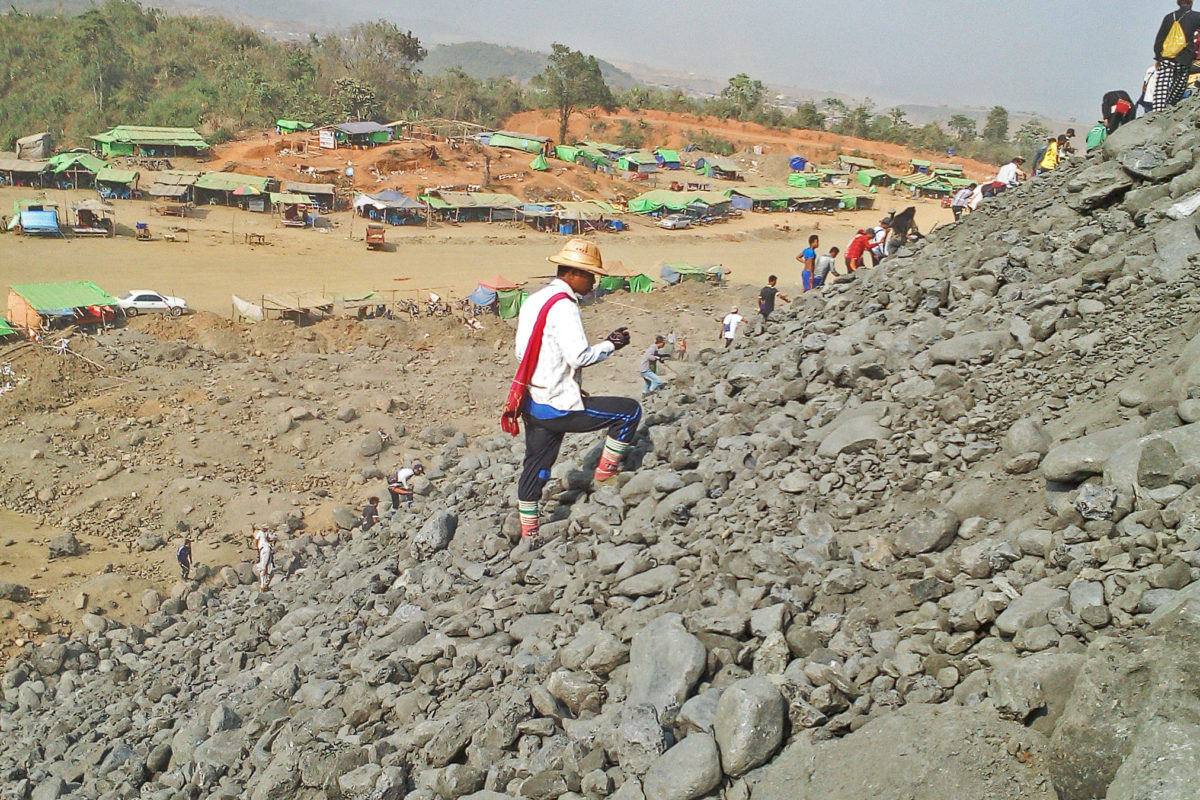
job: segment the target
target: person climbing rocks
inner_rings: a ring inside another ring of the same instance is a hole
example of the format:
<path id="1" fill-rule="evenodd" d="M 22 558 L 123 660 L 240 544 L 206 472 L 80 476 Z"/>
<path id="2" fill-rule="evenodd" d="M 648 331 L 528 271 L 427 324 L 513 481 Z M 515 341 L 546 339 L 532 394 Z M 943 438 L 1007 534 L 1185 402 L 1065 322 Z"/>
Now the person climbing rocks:
<path id="1" fill-rule="evenodd" d="M 958 190 L 953 197 L 951 204 L 951 208 L 955 221 L 959 221 L 968 210 L 969 204 L 977 184 L 973 182 L 968 185 Z"/>
<path id="2" fill-rule="evenodd" d="M 848 245 L 844 259 L 848 272 L 854 272 L 863 266 L 863 254 L 869 245 L 873 237 L 873 230 L 869 229 L 859 229 Z"/>
<path id="3" fill-rule="evenodd" d="M 776 285 L 778 280 L 776 275 L 770 275 L 766 285 L 760 290 L 759 305 L 759 310 L 765 322 L 769 320 L 770 314 L 774 312 L 776 296 L 783 302 L 790 303 L 790 299 L 786 295 L 779 291 Z M 818 285 L 814 279 L 813 284 L 814 286 Z"/>
<path id="4" fill-rule="evenodd" d="M 190 570 L 192 566 L 192 543 L 190 538 L 185 538 L 184 543 L 177 549 L 177 561 L 180 567 L 182 580 L 188 580 L 190 575 Z"/>
<path id="5" fill-rule="evenodd" d="M 886 258 L 890 251 L 889 246 L 893 217 L 890 215 L 881 219 L 879 225 L 871 229 L 872 238 L 867 252 L 871 259 L 872 267 L 876 267 Z"/>
<path id="6" fill-rule="evenodd" d="M 365 532 L 375 525 L 379 520 L 378 505 L 381 499 L 376 496 L 370 496 L 366 505 L 363 508 L 360 515 L 360 529 Z"/>
<path id="7" fill-rule="evenodd" d="M 655 342 L 647 349 L 639 366 L 639 373 L 644 382 L 643 394 L 650 394 L 662 386 L 663 382 L 658 376 L 656 370 L 658 363 L 664 361 L 670 355 L 661 351 L 666 344 L 666 338 L 661 335 L 655 336 Z"/>
<path id="8" fill-rule="evenodd" d="M 630 447 L 643 413 L 640 404 L 631 398 L 584 395 L 578 371 L 601 362 L 631 342 L 627 327 L 618 328 L 600 342 L 589 346 L 578 305 L 579 298 L 593 291 L 598 277 L 606 276 L 599 247 L 587 239 L 575 238 L 546 260 L 557 265 L 557 275 L 547 286 L 529 296 L 520 309 L 514 351 L 520 362 L 501 420 L 502 429 L 516 437 L 522 420 L 525 426 L 525 453 L 522 473 L 518 485 L 518 509 L 521 537 L 529 541 L 539 534 L 539 502 L 566 433 L 607 430 L 602 453 L 593 475 L 596 482 L 606 482 L 620 471 L 622 457 Z"/>
<path id="9" fill-rule="evenodd" d="M 814 287 L 818 288 L 824 286 L 830 275 L 835 273 L 837 258 L 840 251 L 838 247 L 835 246 L 830 248 L 827 254 L 817 258 L 816 273 L 814 280 Z"/>
<path id="10" fill-rule="evenodd" d="M 1164 17 L 1154 41 L 1154 52 L 1156 75 L 1152 100 L 1154 111 L 1163 111 L 1181 100 L 1186 89 L 1190 67 L 1196 58 L 1196 38 L 1200 28 L 1200 12 L 1193 11 L 1193 0 L 1177 0 L 1177 9 Z"/>
<path id="11" fill-rule="evenodd" d="M 264 592 L 269 588 L 274 571 L 273 548 L 277 539 L 267 526 L 255 526 L 253 537 L 254 544 L 258 557 L 256 568 L 259 578 L 259 591 Z"/>
<path id="12" fill-rule="evenodd" d="M 388 476 L 388 488 L 391 499 L 391 509 L 393 513 L 399 509 L 401 498 L 406 498 L 408 507 L 412 505 L 414 493 L 408 482 L 414 477 L 424 475 L 426 468 L 419 462 L 414 462 L 411 467 L 399 467 L 396 472 Z"/>
<path id="13" fill-rule="evenodd" d="M 723 317 L 720 338 L 724 339 L 724 346 L 728 348 L 736 336 L 736 331 L 739 325 L 744 321 L 744 317 L 739 314 L 738 306 L 733 306 L 728 314 Z"/>

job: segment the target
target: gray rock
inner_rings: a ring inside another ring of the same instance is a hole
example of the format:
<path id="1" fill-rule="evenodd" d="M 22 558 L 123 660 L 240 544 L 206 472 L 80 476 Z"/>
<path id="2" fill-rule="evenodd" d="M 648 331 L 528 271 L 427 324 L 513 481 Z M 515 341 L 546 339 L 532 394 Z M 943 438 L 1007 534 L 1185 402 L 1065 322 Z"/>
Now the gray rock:
<path id="1" fill-rule="evenodd" d="M 996 620 L 996 627 L 1006 636 L 1013 636 L 1022 631 L 1047 624 L 1047 616 L 1052 609 L 1066 607 L 1068 596 L 1066 591 L 1051 584 L 1050 578 L 1031 584 L 1025 588 L 1020 597 L 1012 601 Z"/>
<path id="2" fill-rule="evenodd" d="M 1045 478 L 1052 481 L 1075 483 L 1082 481 L 1089 476 L 1102 473 L 1110 456 L 1123 446 L 1136 440 L 1143 432 L 1142 424 L 1129 424 L 1087 435 L 1052 448 L 1042 461 L 1041 470 Z"/>
<path id="3" fill-rule="evenodd" d="M 882 798 L 1019 798 L 1023 800 L 1058 800 L 1047 776 L 1045 738 L 1014 723 L 1000 720 L 984 708 L 943 705 L 909 705 L 890 713 L 885 713 L 842 739 L 815 743 L 807 738 L 798 739 L 762 770 L 751 789 L 750 800 L 795 800 L 799 798 L 836 798 L 840 800 L 878 800 Z M 1024 754 L 1019 759 L 1010 752 Z"/>
<path id="4" fill-rule="evenodd" d="M 52 538 L 49 543 L 49 556 L 51 559 L 74 556 L 80 552 L 80 546 L 75 536 L 72 532 L 68 531 L 60 534 Z"/>
<path id="5" fill-rule="evenodd" d="M 418 533 L 413 539 L 410 548 L 413 557 L 419 560 L 425 560 L 429 558 L 435 553 L 448 547 L 457 528 L 458 518 L 456 514 L 443 510 L 435 513 L 427 520 Z"/>
<path id="6" fill-rule="evenodd" d="M 910 556 L 943 550 L 953 542 L 959 526 L 959 519 L 954 512 L 944 507 L 937 507 L 920 513 L 895 536 L 892 549 L 899 557 Z"/>
<path id="7" fill-rule="evenodd" d="M 0 582 L 0 600 L 6 600 L 17 603 L 26 602 L 30 596 L 30 591 L 28 587 L 20 584 L 8 582 Z"/>
<path id="8" fill-rule="evenodd" d="M 617 732 L 617 744 L 616 748 L 622 768 L 628 774 L 644 775 L 661 754 L 667 750 L 668 742 L 659 714 L 654 707 L 646 704 L 631 705 L 628 701 L 619 713 Z"/>
<path id="9" fill-rule="evenodd" d="M 722 695 L 717 706 L 713 732 L 720 749 L 721 766 L 726 774 L 737 777 L 766 762 L 782 744 L 786 717 L 786 701 L 774 684 L 762 677 L 752 677 L 734 682 Z"/>
<path id="10" fill-rule="evenodd" d="M 720 758 L 716 741 L 709 734 L 697 733 L 687 737 L 659 757 L 648 770 L 643 781 L 644 791 L 647 797 L 659 800 L 695 800 L 706 795 L 720 784 L 722 777 Z"/>
<path id="11" fill-rule="evenodd" d="M 617 594 L 633 597 L 648 596 L 662 594 L 671 590 L 678 585 L 682 577 L 680 570 L 673 565 L 668 564 L 655 567 L 639 574 L 628 577 L 617 584 L 613 591 Z"/>
<path id="12" fill-rule="evenodd" d="M 1081 654 L 1040 653 L 1029 657 L 1016 660 L 991 672 L 988 692 L 1001 716 L 1029 726 L 1047 737 L 1051 735 L 1069 700 L 1076 678 L 1086 658 Z"/>
<path id="13" fill-rule="evenodd" d="M 684 629 L 681 615 L 670 613 L 656 618 L 633 637 L 630 653 L 630 684 L 627 702 L 631 705 L 650 705 L 657 713 L 661 723 L 670 724 L 702 674 L 706 665 L 707 654 L 703 644 Z"/>
<path id="14" fill-rule="evenodd" d="M 1012 348 L 1016 343 L 1006 331 L 982 331 L 982 332 L 963 334 L 938 342 L 929 349 L 929 356 L 933 364 L 953 364 L 966 361 L 990 360 Z"/>
<path id="15" fill-rule="evenodd" d="M 1051 439 L 1036 421 L 1024 417 L 1013 424 L 1006 435 L 1004 441 L 1005 450 L 1012 456 L 1016 456 L 1026 453 L 1035 452 L 1043 456 L 1050 451 Z"/>
<path id="16" fill-rule="evenodd" d="M 876 446 L 879 442 L 888 440 L 892 436 L 892 431 L 880 425 L 874 420 L 868 417 L 858 417 L 837 428 L 824 438 L 818 448 L 818 454 L 827 457 L 833 457 L 843 453 L 854 454 Z"/>
<path id="17" fill-rule="evenodd" d="M 332 515 L 334 522 L 340 530 L 351 530 L 359 526 L 359 517 L 355 510 L 347 506 L 342 505 L 334 508 Z"/>

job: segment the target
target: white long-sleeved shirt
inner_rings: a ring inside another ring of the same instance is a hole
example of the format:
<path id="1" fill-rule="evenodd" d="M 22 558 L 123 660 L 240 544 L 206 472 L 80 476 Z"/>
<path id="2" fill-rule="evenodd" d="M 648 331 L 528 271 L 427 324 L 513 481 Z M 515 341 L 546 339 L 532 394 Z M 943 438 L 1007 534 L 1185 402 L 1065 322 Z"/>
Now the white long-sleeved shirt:
<path id="1" fill-rule="evenodd" d="M 552 306 L 548 314 L 538 363 L 532 377 L 529 392 L 531 402 L 561 411 L 579 411 L 584 409 L 580 387 L 575 375 L 578 369 L 598 363 L 614 352 L 614 345 L 607 340 L 592 346 L 588 344 L 575 294 L 565 282 L 556 278 L 545 287 L 529 296 L 522 306 L 518 322 L 515 351 L 518 360 L 523 358 L 537 318 L 542 308 L 549 299 L 559 293 L 566 293 L 570 299 L 560 301 Z"/>
<path id="2" fill-rule="evenodd" d="M 1010 187 L 1016 187 L 1019 183 L 1019 169 L 1016 164 L 1011 162 L 1004 165 L 998 170 L 995 181 Z"/>

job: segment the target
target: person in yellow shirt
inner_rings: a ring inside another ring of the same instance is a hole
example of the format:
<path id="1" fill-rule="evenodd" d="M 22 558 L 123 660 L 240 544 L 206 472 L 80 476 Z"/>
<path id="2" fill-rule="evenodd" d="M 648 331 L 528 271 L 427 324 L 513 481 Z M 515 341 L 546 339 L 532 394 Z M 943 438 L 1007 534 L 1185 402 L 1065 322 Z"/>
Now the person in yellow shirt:
<path id="1" fill-rule="evenodd" d="M 1040 153 L 1034 164 L 1035 168 L 1035 175 L 1054 170 L 1057 166 L 1059 162 L 1060 156 L 1058 140 L 1054 137 L 1050 137 L 1045 147 Z"/>

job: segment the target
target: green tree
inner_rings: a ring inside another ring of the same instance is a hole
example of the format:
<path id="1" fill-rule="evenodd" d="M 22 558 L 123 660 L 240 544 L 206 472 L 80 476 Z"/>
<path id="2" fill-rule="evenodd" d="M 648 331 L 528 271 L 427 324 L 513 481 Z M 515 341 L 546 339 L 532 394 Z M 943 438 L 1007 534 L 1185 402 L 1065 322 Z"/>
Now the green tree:
<path id="1" fill-rule="evenodd" d="M 335 82 L 334 105 L 345 119 L 358 120 L 365 120 L 374 115 L 377 107 L 377 100 L 374 90 L 368 85 L 353 78 L 340 78 Z"/>
<path id="2" fill-rule="evenodd" d="M 416 90 L 416 65 L 427 56 L 427 51 L 411 31 L 402 31 L 395 24 L 385 20 L 355 24 L 348 30 L 343 51 L 343 58 L 349 76 L 372 88 L 378 98 L 382 98 L 385 112 L 390 115 L 400 116 L 402 111 L 412 104 Z"/>
<path id="3" fill-rule="evenodd" d="M 566 141 L 568 125 L 571 115 L 581 108 L 599 106 L 611 111 L 615 106 L 615 100 L 601 73 L 599 62 L 594 56 L 588 56 L 555 42 L 545 70 L 533 78 L 533 86 L 541 92 L 541 107 L 556 110 L 559 125 L 558 142 Z"/>
<path id="4" fill-rule="evenodd" d="M 982 132 L 982 138 L 989 142 L 998 143 L 1006 142 L 1008 139 L 1009 117 L 1008 111 L 1003 106 L 995 106 L 988 113 Z"/>
<path id="5" fill-rule="evenodd" d="M 948 127 L 952 130 L 959 141 L 966 142 L 974 140 L 978 136 L 975 119 L 962 114 L 955 114 L 948 121 Z M 1007 121 L 1004 127 L 1007 128 Z"/>
<path id="6" fill-rule="evenodd" d="M 824 130 L 826 123 L 826 117 L 820 111 L 815 103 L 808 101 L 798 105 L 790 123 L 797 128 L 809 130 Z"/>
<path id="7" fill-rule="evenodd" d="M 125 55 L 104 8 L 90 10 L 72 20 L 71 29 L 72 49 L 78 62 L 80 73 L 89 85 L 99 121 L 104 121 L 106 100 L 111 92 L 115 90 L 119 77 L 119 65 L 124 63 Z"/>
<path id="8" fill-rule="evenodd" d="M 765 97 L 765 88 L 761 81 L 751 78 L 744 73 L 740 73 L 729 79 L 720 96 L 722 100 L 731 105 L 738 113 L 739 117 L 751 113 L 761 111 Z"/>
<path id="9" fill-rule="evenodd" d="M 1035 118 L 1027 121 L 1020 126 L 1014 135 L 1014 142 L 1022 152 L 1031 154 L 1040 148 L 1047 140 L 1050 135 L 1049 129 L 1039 120 Z"/>

